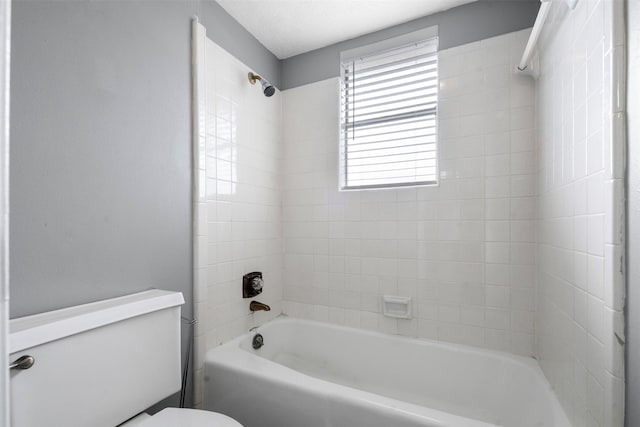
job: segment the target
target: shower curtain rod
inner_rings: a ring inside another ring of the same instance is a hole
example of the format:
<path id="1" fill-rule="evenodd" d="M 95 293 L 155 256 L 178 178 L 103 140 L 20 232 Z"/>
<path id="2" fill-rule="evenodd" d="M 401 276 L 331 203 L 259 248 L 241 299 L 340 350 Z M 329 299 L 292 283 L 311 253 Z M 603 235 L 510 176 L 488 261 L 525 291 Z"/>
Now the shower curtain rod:
<path id="1" fill-rule="evenodd" d="M 537 58 L 533 59 L 531 58 L 541 32 L 550 9 L 552 2 L 558 0 L 541 0 L 540 7 L 533 27 L 526 46 L 521 59 L 516 69 L 516 72 L 527 74 L 535 78 L 537 77 L 538 73 Z M 572 11 L 576 5 L 578 0 L 563 0 Z"/>

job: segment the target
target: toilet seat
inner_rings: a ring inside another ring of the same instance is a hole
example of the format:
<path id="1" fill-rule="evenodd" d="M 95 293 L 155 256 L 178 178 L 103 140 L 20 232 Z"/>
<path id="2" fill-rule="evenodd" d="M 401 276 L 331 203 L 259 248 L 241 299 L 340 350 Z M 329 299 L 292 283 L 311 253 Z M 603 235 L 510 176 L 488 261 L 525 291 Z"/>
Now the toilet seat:
<path id="1" fill-rule="evenodd" d="M 156 414 L 144 420 L 139 427 L 242 427 L 242 425 L 228 416 L 219 413 L 203 410 L 180 408 L 166 408 Z"/>

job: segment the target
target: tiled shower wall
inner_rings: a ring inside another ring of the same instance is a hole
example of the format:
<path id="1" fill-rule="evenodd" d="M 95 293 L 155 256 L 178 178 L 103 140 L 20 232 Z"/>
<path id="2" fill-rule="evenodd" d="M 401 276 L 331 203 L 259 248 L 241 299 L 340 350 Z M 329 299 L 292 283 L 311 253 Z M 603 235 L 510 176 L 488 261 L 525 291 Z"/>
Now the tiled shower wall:
<path id="1" fill-rule="evenodd" d="M 267 99 L 259 86 L 250 85 L 247 76 L 250 69 L 205 36 L 203 27 L 198 24 L 196 32 L 198 49 L 195 81 L 198 101 L 196 119 L 197 131 L 194 164 L 196 173 L 195 200 L 195 282 L 194 294 L 196 320 L 195 361 L 196 405 L 201 404 L 204 354 L 207 350 L 246 332 L 252 328 L 282 313 L 281 168 L 281 97 L 279 93 Z M 253 271 L 263 271 L 265 286 L 263 293 L 256 299 L 271 306 L 271 311 L 251 314 L 248 307 L 250 300 L 242 298 L 242 275 Z"/>
<path id="2" fill-rule="evenodd" d="M 207 40 L 207 72 L 200 68 L 196 80 L 201 101 L 198 110 L 195 261 L 196 341 L 196 405 L 201 394 L 202 364 L 205 351 L 280 313 L 396 334 L 449 341 L 536 356 L 575 425 L 621 426 L 623 397 L 623 328 L 622 223 L 622 101 L 615 98 L 619 55 L 623 39 L 613 22 L 620 10 L 616 1 L 582 1 L 569 13 L 563 3 L 555 4 L 543 37 L 537 114 L 540 129 L 537 147 L 535 141 L 534 81 L 512 73 L 528 36 L 527 30 L 441 51 L 439 121 L 440 183 L 435 187 L 338 192 L 339 81 L 332 79 L 303 86 L 266 98 L 246 81 L 247 67 Z M 268 287 L 260 300 L 273 306 L 271 313 L 248 314 L 248 302 L 240 298 L 239 277 L 252 270 L 263 270 Z M 395 320 L 381 315 L 381 295 L 413 296 L 413 320 Z"/>
<path id="3" fill-rule="evenodd" d="M 441 51 L 439 55 L 440 98 L 439 117 L 440 185 L 432 187 L 338 192 L 339 81 L 332 79 L 288 90 L 283 93 L 284 151 L 284 286 L 285 314 L 408 336 L 442 340 L 532 355 L 534 342 L 535 260 L 535 212 L 534 83 L 530 78 L 512 74 L 526 43 L 529 31 L 521 31 Z M 414 319 L 398 320 L 381 315 L 381 296 L 385 294 L 413 297 Z"/>
<path id="4" fill-rule="evenodd" d="M 623 236 L 624 216 L 623 187 L 623 143 L 624 91 L 622 75 L 623 25 L 621 0 L 580 0 L 575 10 L 570 11 L 563 2 L 554 3 L 541 39 L 541 75 L 538 82 L 539 172 L 539 248 L 536 353 L 543 369 L 575 426 L 623 426 L 624 365 L 623 360 L 624 326 Z"/>

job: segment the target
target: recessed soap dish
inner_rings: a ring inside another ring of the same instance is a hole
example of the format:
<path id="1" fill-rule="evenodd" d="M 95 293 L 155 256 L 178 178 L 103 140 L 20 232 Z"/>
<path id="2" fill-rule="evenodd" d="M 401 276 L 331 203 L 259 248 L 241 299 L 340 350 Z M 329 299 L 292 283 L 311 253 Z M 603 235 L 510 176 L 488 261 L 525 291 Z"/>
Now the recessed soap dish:
<path id="1" fill-rule="evenodd" d="M 383 310 L 383 314 L 388 317 L 407 319 L 411 319 L 411 297 L 407 297 L 388 295 L 383 295 L 382 300 Z"/>

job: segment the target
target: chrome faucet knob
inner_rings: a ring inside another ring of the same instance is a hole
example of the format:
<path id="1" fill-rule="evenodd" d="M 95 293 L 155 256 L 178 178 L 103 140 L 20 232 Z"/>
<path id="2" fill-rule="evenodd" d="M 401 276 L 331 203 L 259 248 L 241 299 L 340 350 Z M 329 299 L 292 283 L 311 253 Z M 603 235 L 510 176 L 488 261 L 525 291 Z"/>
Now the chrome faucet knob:
<path id="1" fill-rule="evenodd" d="M 251 281 L 251 285 L 253 290 L 258 291 L 262 289 L 263 287 L 264 282 L 262 278 L 260 277 L 254 277 Z"/>

